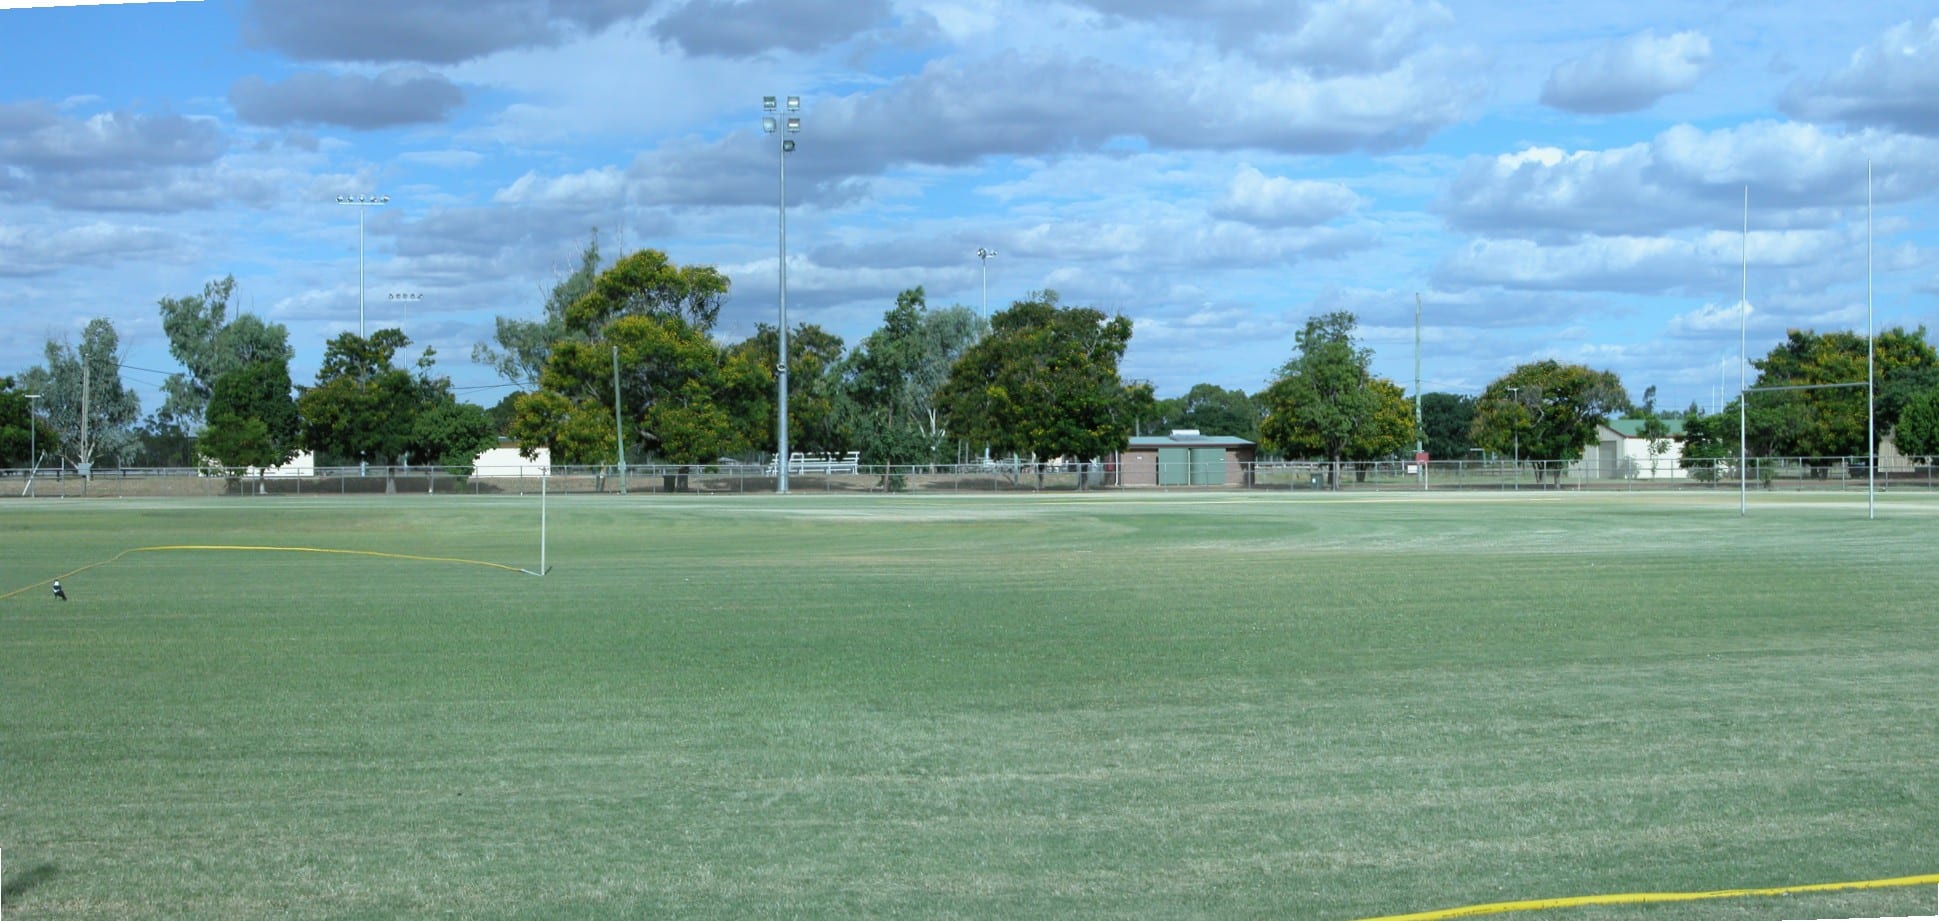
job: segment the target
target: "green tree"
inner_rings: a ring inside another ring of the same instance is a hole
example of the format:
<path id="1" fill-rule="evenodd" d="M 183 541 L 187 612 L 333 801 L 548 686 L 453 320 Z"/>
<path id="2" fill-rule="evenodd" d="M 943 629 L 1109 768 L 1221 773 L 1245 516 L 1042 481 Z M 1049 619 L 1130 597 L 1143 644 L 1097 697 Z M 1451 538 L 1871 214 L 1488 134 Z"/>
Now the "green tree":
<path id="1" fill-rule="evenodd" d="M 988 325 L 973 311 L 964 307 L 929 309 L 922 286 L 898 293 L 895 307 L 884 314 L 883 325 L 858 344 L 837 370 L 838 382 L 836 406 L 839 424 L 870 463 L 892 466 L 930 464 L 941 460 L 948 434 L 942 422 L 937 397 L 957 359 L 985 334 Z"/>
<path id="2" fill-rule="evenodd" d="M 1897 424 L 1893 430 L 1893 437 L 1898 450 L 1909 457 L 1923 458 L 1930 465 L 1939 454 L 1939 387 L 1934 387 L 1912 396 L 1902 405 Z"/>
<path id="3" fill-rule="evenodd" d="M 1311 317 L 1295 338 L 1295 353 L 1261 397 L 1268 413 L 1260 426 L 1260 443 L 1265 450 L 1279 455 L 1317 457 L 1330 461 L 1329 483 L 1338 486 L 1340 467 L 1364 429 L 1372 425 L 1381 403 L 1370 373 L 1371 351 L 1359 346 L 1353 336 L 1357 318 L 1351 313 L 1342 311 Z"/>
<path id="4" fill-rule="evenodd" d="M 1264 415 L 1257 401 L 1239 389 L 1226 389 L 1210 383 L 1198 383 L 1182 396 L 1155 401 L 1155 416 L 1145 422 L 1145 430 L 1155 435 L 1181 429 L 1195 430 L 1210 435 L 1258 440 L 1260 422 Z"/>
<path id="5" fill-rule="evenodd" d="M 409 371 L 395 367 L 392 359 L 411 342 L 399 329 L 391 328 L 376 330 L 367 338 L 348 331 L 328 341 L 315 386 L 304 389 L 296 401 L 302 422 L 303 444 L 312 450 L 348 462 L 365 462 L 385 466 L 387 492 L 395 492 L 393 464 L 400 463 L 407 451 L 423 395 L 419 382 Z M 419 368 L 428 371 L 429 352 Z"/>
<path id="6" fill-rule="evenodd" d="M 581 255 L 580 265 L 570 275 L 556 283 L 548 295 L 539 320 L 521 320 L 501 316 L 496 318 L 494 340 L 495 344 L 479 343 L 473 346 L 472 361 L 490 366 L 509 382 L 524 389 L 535 386 L 555 343 L 570 336 L 566 320 L 567 310 L 574 302 L 590 293 L 599 274 L 600 253 L 596 228 Z M 510 422 L 509 405 L 504 415 L 504 422 Z"/>
<path id="7" fill-rule="evenodd" d="M 157 410 L 146 417 L 135 431 L 136 444 L 131 448 L 131 465 L 142 467 L 193 467 L 200 463 L 201 458 L 197 451 L 197 433 L 184 425 L 181 419 L 161 410 Z"/>
<path id="8" fill-rule="evenodd" d="M 1044 291 L 993 316 L 990 335 L 970 347 L 956 364 L 937 398 L 943 424 L 972 443 L 987 443 L 993 450 L 1043 460 L 1059 457 L 1094 459 L 1127 447 L 1133 421 L 1151 405 L 1150 388 L 1143 384 L 1128 385 L 1119 377 L 1118 366 L 1132 334 L 1132 321 L 1122 316 L 1110 317 L 1092 308 L 1061 308 L 1055 291 Z"/>
<path id="9" fill-rule="evenodd" d="M 258 467 L 259 488 L 268 468 L 285 464 L 298 453 L 302 431 L 286 360 L 261 360 L 230 369 L 215 380 L 206 409 L 207 427 L 199 441 L 200 451 L 227 468 Z"/>
<path id="10" fill-rule="evenodd" d="M 1739 447 L 1738 404 L 1734 401 L 1718 413 L 1686 415 L 1683 421 L 1684 433 L 1682 464 L 1699 481 L 1714 484 L 1722 479 L 1725 470 L 1734 465 L 1729 462 L 1738 457 Z"/>
<path id="11" fill-rule="evenodd" d="M 629 316 L 676 317 L 703 334 L 711 332 L 729 290 L 729 279 L 710 266 L 675 266 L 662 251 L 647 249 L 628 255 L 597 276 L 590 289 L 567 307 L 564 318 L 567 330 L 591 338 L 614 320 Z"/>
<path id="12" fill-rule="evenodd" d="M 546 447 L 557 464 L 602 464 L 616 459 L 622 439 L 629 457 L 653 456 L 667 463 L 690 466 L 749 451 L 757 429 L 755 422 L 774 380 L 752 349 L 732 350 L 720 348 L 695 321 L 710 323 L 726 290 L 726 279 L 709 267 L 673 268 L 660 253 L 648 250 L 627 257 L 595 279 L 591 290 L 568 309 L 567 326 L 575 335 L 556 342 L 539 377 L 539 389 L 514 400 L 511 432 L 529 456 Z M 615 383 L 617 387 L 619 431 L 615 431 Z"/>
<path id="13" fill-rule="evenodd" d="M 1346 456 L 1349 460 L 1366 461 L 1390 458 L 1404 451 L 1411 451 L 1415 438 L 1414 406 L 1401 386 L 1385 378 L 1373 378 L 1367 383 L 1373 399 L 1374 411 L 1366 423 L 1356 429 L 1346 449 Z"/>
<path id="14" fill-rule="evenodd" d="M 1749 439 L 1765 453 L 1808 458 L 1838 458 L 1868 454 L 1866 388 L 1822 386 L 1866 382 L 1866 341 L 1862 335 L 1847 331 L 1824 333 L 1795 329 L 1764 358 L 1751 362 L 1759 371 L 1754 387 L 1819 387 L 1815 389 L 1758 392 L 1751 395 L 1748 416 Z M 1874 341 L 1877 388 L 1877 434 L 1881 437 L 1895 426 L 1906 402 L 1928 385 L 1939 382 L 1939 360 L 1922 327 L 1910 332 L 1898 327 L 1878 333 Z M 1825 466 L 1816 463 L 1814 473 L 1824 476 Z"/>
<path id="15" fill-rule="evenodd" d="M 416 415 L 406 447 L 413 462 L 442 468 L 457 476 L 470 476 L 476 456 L 497 445 L 496 428 L 488 411 L 478 405 L 454 400 L 446 389 L 434 385 L 431 397 Z"/>
<path id="16" fill-rule="evenodd" d="M 849 448 L 849 439 L 837 416 L 836 404 L 840 387 L 840 365 L 844 350 L 843 339 L 811 323 L 796 325 L 789 333 L 789 424 L 791 451 L 818 452 L 839 452 Z M 767 388 L 741 404 L 745 413 L 746 439 L 760 451 L 777 451 L 773 381 L 777 376 L 778 335 L 774 326 L 759 323 L 755 335 L 728 348 L 728 358 L 755 366 L 770 382 Z"/>
<path id="17" fill-rule="evenodd" d="M 32 400 L 27 399 L 28 389 L 16 386 L 14 378 L 0 376 L 0 468 L 24 468 L 32 465 L 35 450 L 43 454 L 59 450 L 58 437 L 54 429 L 41 417 Z"/>
<path id="18" fill-rule="evenodd" d="M 1421 415 L 1423 434 L 1423 448 L 1433 458 L 1445 460 L 1465 459 L 1473 446 L 1470 436 L 1475 410 L 1475 398 L 1458 394 L 1432 392 L 1421 395 Z"/>
<path id="19" fill-rule="evenodd" d="M 1656 412 L 1653 405 L 1655 388 L 1651 386 L 1646 393 L 1646 400 L 1640 416 L 1642 424 L 1638 433 L 1645 442 L 1647 452 L 1650 458 L 1652 478 L 1659 471 L 1662 458 L 1668 453 L 1674 444 L 1668 425 Z"/>
<path id="20" fill-rule="evenodd" d="M 134 426 L 140 415 L 138 395 L 121 385 L 118 336 L 109 320 L 100 317 L 87 323 L 78 349 L 50 340 L 45 347 L 46 364 L 23 373 L 22 382 L 28 391 L 42 394 L 39 407 L 44 419 L 56 430 L 62 456 L 71 464 L 92 464 L 98 456 L 118 460 L 136 444 Z"/>
<path id="21" fill-rule="evenodd" d="M 166 422 L 194 432 L 203 421 L 215 381 L 227 371 L 258 361 L 287 362 L 293 357 L 286 328 L 247 314 L 228 319 L 228 309 L 236 284 L 232 275 L 206 284 L 201 295 L 160 299 L 158 306 L 171 355 L 187 370 L 169 376 L 163 384 L 164 404 L 158 411 Z"/>
<path id="22" fill-rule="evenodd" d="M 1545 360 L 1520 366 L 1491 384 L 1478 401 L 1471 435 L 1475 443 L 1502 456 L 1518 450 L 1521 457 L 1535 459 L 1538 484 L 1550 470 L 1559 478 L 1562 469 L 1588 446 L 1597 443 L 1597 427 L 1630 406 L 1618 375 L 1608 371 L 1596 371 L 1584 366 Z"/>

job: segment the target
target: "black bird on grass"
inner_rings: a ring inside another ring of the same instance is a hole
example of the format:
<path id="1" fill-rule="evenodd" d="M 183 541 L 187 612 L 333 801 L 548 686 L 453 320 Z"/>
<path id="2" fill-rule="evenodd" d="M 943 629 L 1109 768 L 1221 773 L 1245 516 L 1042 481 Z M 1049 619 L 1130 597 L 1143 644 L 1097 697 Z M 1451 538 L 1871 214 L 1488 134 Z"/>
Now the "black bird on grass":
<path id="1" fill-rule="evenodd" d="M 63 588 L 58 580 L 52 582 L 52 589 L 54 596 L 65 602 L 68 599 Z"/>

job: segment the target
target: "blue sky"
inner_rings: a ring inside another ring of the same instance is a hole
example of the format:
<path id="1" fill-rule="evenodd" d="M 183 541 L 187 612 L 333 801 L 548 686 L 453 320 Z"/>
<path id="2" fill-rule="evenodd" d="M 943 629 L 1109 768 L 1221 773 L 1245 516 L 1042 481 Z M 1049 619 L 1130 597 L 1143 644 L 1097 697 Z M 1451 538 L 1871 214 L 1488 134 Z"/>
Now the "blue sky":
<path id="1" fill-rule="evenodd" d="M 1413 388 L 1415 295 L 1422 297 L 1423 388 L 1473 393 L 1520 362 L 1551 357 L 1618 372 L 1636 398 L 1653 385 L 1663 406 L 1712 405 L 1736 377 L 1744 193 L 1749 190 L 1749 351 L 1761 356 L 1791 327 L 1863 329 L 1867 318 L 1866 163 L 1874 169 L 1877 325 L 1939 326 L 1939 23 L 1929 3 L 1435 2 L 1428 0 L 1087 0 L 972 3 L 928 0 L 210 0 L 0 11 L 0 375 L 35 366 L 48 339 L 76 341 L 90 317 L 112 318 L 146 412 L 170 359 L 154 303 L 233 273 L 242 308 L 290 328 L 298 383 L 311 381 L 326 338 L 358 327 L 358 217 L 337 195 L 390 195 L 368 214 L 366 309 L 370 328 L 400 324 L 475 401 L 489 405 L 510 390 L 468 356 L 499 316 L 531 318 L 597 226 L 607 258 L 644 246 L 722 269 L 734 282 L 717 334 L 736 341 L 776 317 L 778 149 L 759 129 L 761 96 L 800 94 L 805 126 L 788 161 L 789 316 L 859 342 L 906 287 L 924 285 L 932 304 L 980 305 L 977 247 L 987 247 L 991 309 L 1045 288 L 1136 322 L 1123 372 L 1173 396 L 1202 381 L 1257 392 L 1291 354 L 1294 332 L 1315 312 L 1353 310 L 1380 373 Z"/>

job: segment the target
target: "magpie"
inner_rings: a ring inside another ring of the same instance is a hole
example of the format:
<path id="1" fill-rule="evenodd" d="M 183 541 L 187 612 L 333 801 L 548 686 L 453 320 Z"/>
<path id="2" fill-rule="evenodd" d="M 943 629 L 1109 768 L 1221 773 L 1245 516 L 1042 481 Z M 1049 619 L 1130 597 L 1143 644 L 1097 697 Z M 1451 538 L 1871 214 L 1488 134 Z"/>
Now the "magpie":
<path id="1" fill-rule="evenodd" d="M 54 596 L 63 601 L 68 601 L 66 593 L 58 580 L 52 582 L 52 589 Z"/>

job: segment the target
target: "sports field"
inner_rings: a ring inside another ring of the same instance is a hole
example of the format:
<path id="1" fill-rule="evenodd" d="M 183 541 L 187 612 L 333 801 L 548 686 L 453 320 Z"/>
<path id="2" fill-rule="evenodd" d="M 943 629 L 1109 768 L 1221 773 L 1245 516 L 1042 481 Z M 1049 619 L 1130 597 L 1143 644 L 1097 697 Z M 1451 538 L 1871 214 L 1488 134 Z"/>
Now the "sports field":
<path id="1" fill-rule="evenodd" d="M 1276 918 L 1338 921 L 1541 896 L 1782 886 L 1939 872 L 1939 499 L 1888 495 L 1870 522 L 1861 496 L 1758 496 L 1741 520 L 1734 494 L 1381 495 L 552 498 L 545 578 L 472 563 L 309 552 L 133 548 L 219 545 L 361 550 L 538 567 L 538 497 L 40 501 L 0 503 L 0 595 L 0 655 L 0 826 L 6 918 Z M 1930 914 L 1933 886 L 1567 910 L 1508 916 L 1532 919 L 1779 919 Z M 42 583 L 58 576 L 72 599 L 62 604 Z"/>

